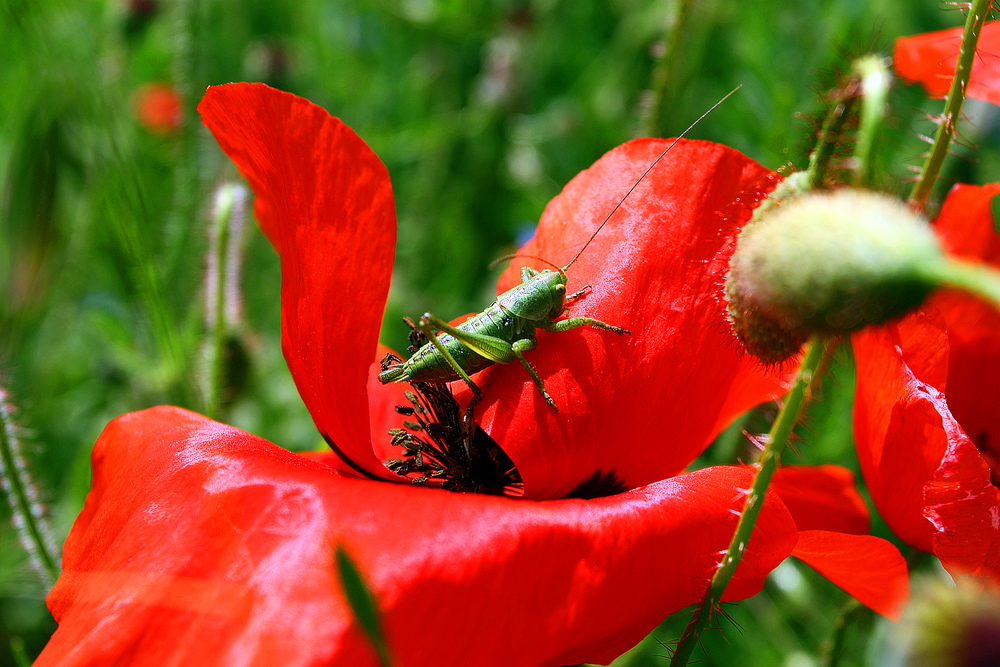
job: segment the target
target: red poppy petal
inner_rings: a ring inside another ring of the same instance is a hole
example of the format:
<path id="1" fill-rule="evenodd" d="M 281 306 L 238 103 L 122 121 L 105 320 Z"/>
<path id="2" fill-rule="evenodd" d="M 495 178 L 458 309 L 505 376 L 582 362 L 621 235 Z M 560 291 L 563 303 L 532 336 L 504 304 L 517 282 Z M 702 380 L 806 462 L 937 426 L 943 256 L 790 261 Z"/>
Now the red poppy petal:
<path id="1" fill-rule="evenodd" d="M 961 27 L 896 39 L 893 61 L 894 67 L 903 79 L 911 83 L 920 83 L 930 97 L 944 97 L 949 91 L 957 62 L 964 28 Z M 979 39 L 976 58 L 973 63 L 967 94 L 971 98 L 983 100 L 1000 105 L 1000 23 L 987 23 L 983 28 Z"/>
<path id="2" fill-rule="evenodd" d="M 856 365 L 857 381 L 854 408 L 854 436 L 861 469 L 874 504 L 895 534 L 908 544 L 924 551 L 930 551 L 933 526 L 923 515 L 923 488 L 938 468 L 947 445 L 947 438 L 941 427 L 940 408 L 946 410 L 945 397 L 928 382 L 943 383 L 946 371 L 947 341 L 940 322 L 921 312 L 904 320 L 906 326 L 890 325 L 868 328 L 852 336 Z"/>
<path id="3" fill-rule="evenodd" d="M 933 538 L 933 552 L 939 557 L 946 569 L 954 575 L 984 575 L 1000 583 L 1000 490 L 991 483 L 990 469 L 976 449 L 954 421 L 942 415 L 949 438 L 949 447 L 938 474 L 925 488 L 926 516 L 936 528 Z"/>
<path id="4" fill-rule="evenodd" d="M 721 302 L 721 287 L 733 236 L 779 177 L 736 151 L 716 144 L 682 140 L 650 171 L 569 270 L 569 293 L 590 284 L 592 290 L 570 306 L 569 316 L 587 316 L 631 330 L 630 337 L 586 327 L 557 334 L 538 332 L 538 348 L 525 356 L 542 377 L 560 412 L 548 408 L 519 363 L 489 368 L 476 379 L 486 396 L 481 410 L 483 424 L 519 467 L 529 498 L 560 497 L 594 475 L 611 473 L 631 487 L 673 475 L 688 465 L 712 438 L 724 413 L 729 416 L 780 394 L 785 386 L 779 373 L 769 377 L 759 365 L 748 363 L 730 332 Z M 634 183 L 669 144 L 664 140 L 636 140 L 614 149 L 570 182 L 545 210 L 534 237 L 521 251 L 558 264 L 568 263 Z M 517 263 L 500 279 L 500 291 L 520 281 Z M 748 374 L 759 378 L 747 383 Z"/>
<path id="5" fill-rule="evenodd" d="M 370 361 L 374 357 L 392 266 L 395 243 L 394 204 L 387 170 L 365 143 L 344 124 L 308 101 L 260 84 L 241 83 L 210 87 L 198 108 L 204 122 L 250 184 L 256 196 L 255 209 L 260 226 L 282 258 L 282 343 L 284 354 L 299 391 L 318 428 L 333 448 L 344 454 L 353 472 L 389 476 L 371 450 L 366 390 Z"/>
<path id="6" fill-rule="evenodd" d="M 322 463 L 295 455 L 246 433 L 177 408 L 163 407 L 123 416 L 110 424 L 95 445 L 93 488 L 65 544 L 64 571 L 47 600 L 60 625 L 35 665 L 176 664 L 374 665 L 374 656 L 344 605 L 332 564 L 335 544 L 344 544 L 361 568 L 383 613 L 388 644 L 399 664 L 474 665 L 562 665 L 590 660 L 606 662 L 639 640 L 667 614 L 698 600 L 733 530 L 751 472 L 744 468 L 710 468 L 604 499 L 536 502 L 474 495 L 344 477 Z M 797 533 L 784 505 L 771 496 L 727 597 L 740 598 L 758 591 L 767 573 L 792 551 Z"/>
<path id="7" fill-rule="evenodd" d="M 369 401 L 370 429 L 374 452 L 378 460 L 383 462 L 401 456 L 401 448 L 391 446 L 390 429 L 404 428 L 405 417 L 395 411 L 397 406 L 410 406 L 405 393 L 411 389 L 408 383 L 394 383 L 382 384 L 377 380 L 381 367 L 380 362 L 376 361 L 370 365 L 367 388 Z M 389 353 L 394 351 L 389 348 L 379 344 L 377 358 L 379 360 Z"/>
<path id="8" fill-rule="evenodd" d="M 947 196 L 939 216 L 934 222 L 934 229 L 942 244 L 950 254 L 967 258 L 985 261 L 1000 267 L 1000 239 L 992 211 L 993 200 L 1000 192 L 1000 182 L 980 186 L 963 184 L 956 184 Z"/>
<path id="9" fill-rule="evenodd" d="M 863 535 L 870 532 L 870 516 L 867 506 L 857 490 L 854 475 L 850 470 L 836 465 L 814 466 L 781 466 L 773 475 L 771 487 L 779 496 L 793 517 L 799 530 L 820 530 Z"/>
<path id="10" fill-rule="evenodd" d="M 868 535 L 856 535 L 818 530 L 799 531 L 799 538 L 793 554 L 866 606 L 880 614 L 898 622 L 909 599 L 909 583 L 906 562 L 896 547 L 886 540 Z"/>
<path id="11" fill-rule="evenodd" d="M 922 350 L 939 350 L 935 358 L 947 360 L 949 348 L 943 324 L 931 311 L 913 314 L 896 324 L 867 330 L 853 338 L 858 374 L 855 414 L 855 436 L 860 461 L 876 507 L 899 538 L 920 549 L 935 553 L 953 575 L 973 573 L 1000 576 L 1000 558 L 995 554 L 1000 543 L 1000 495 L 991 481 L 990 466 L 950 412 L 945 396 L 926 380 L 931 377 L 941 378 L 940 365 L 927 365 L 928 354 L 921 359 L 916 353 Z M 912 368 L 908 363 L 912 355 L 919 360 Z"/>
<path id="12" fill-rule="evenodd" d="M 1000 420 L 997 408 L 1000 403 L 1000 383 L 995 381 L 1000 374 L 1000 315 L 994 307 L 962 294 L 942 292 L 931 297 L 930 304 L 940 312 L 947 326 L 949 351 L 947 385 L 948 408 L 991 465 L 996 476 L 1000 478 Z M 1000 268 L 1000 239 L 990 205 L 1000 191 L 1000 182 L 983 186 L 957 185 L 951 191 L 935 224 L 935 230 L 950 253 L 973 260 L 985 261 Z"/>

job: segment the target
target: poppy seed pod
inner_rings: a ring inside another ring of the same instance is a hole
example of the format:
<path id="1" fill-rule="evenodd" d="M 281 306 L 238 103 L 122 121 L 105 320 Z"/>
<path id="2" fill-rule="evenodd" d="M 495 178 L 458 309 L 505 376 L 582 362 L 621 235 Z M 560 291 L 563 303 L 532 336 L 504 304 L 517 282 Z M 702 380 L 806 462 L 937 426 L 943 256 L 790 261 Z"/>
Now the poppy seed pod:
<path id="1" fill-rule="evenodd" d="M 811 333 L 846 333 L 895 317 L 920 304 L 935 285 L 922 268 L 942 262 L 943 254 L 934 234 L 924 220 L 896 199 L 870 191 L 845 189 L 807 194 L 771 209 L 759 216 L 741 232 L 726 281 L 728 316 L 737 335 L 749 353 L 768 363 L 779 363 L 792 356 Z"/>

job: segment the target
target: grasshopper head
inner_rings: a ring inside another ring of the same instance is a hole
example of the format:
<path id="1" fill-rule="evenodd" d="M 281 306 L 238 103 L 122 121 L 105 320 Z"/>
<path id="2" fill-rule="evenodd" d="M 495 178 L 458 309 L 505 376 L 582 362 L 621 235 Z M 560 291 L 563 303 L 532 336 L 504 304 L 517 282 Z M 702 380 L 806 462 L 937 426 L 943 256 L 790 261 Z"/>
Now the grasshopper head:
<path id="1" fill-rule="evenodd" d="M 524 267 L 521 272 L 522 284 L 498 296 L 498 303 L 506 310 L 519 317 L 535 321 L 555 318 L 565 310 L 565 303 L 567 279 L 565 272 L 546 269 L 537 271 L 529 267 Z"/>

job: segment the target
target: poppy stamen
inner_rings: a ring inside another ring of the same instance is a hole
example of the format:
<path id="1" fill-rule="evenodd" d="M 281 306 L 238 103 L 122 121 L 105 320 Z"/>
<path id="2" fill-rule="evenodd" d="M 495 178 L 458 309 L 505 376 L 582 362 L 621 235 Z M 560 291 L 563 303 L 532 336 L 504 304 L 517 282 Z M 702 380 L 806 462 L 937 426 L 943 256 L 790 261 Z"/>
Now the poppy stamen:
<path id="1" fill-rule="evenodd" d="M 405 394 L 411 405 L 395 407 L 398 413 L 411 418 L 404 421 L 404 428 L 390 429 L 391 445 L 402 447 L 403 456 L 385 462 L 389 469 L 414 484 L 442 486 L 445 490 L 500 495 L 518 496 L 523 494 L 523 484 L 520 474 L 511 460 L 499 446 L 472 418 L 472 406 L 463 411 L 447 384 L 411 382 L 412 390 Z"/>

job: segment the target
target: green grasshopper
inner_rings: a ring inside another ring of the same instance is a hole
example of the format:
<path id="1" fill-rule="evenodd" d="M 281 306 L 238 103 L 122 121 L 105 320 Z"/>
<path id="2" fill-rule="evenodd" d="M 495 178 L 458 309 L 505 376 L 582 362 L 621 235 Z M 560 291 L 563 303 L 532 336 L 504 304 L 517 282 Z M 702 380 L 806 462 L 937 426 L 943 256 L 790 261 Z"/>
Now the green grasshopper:
<path id="1" fill-rule="evenodd" d="M 536 331 L 562 332 L 585 326 L 612 331 L 620 335 L 631 334 L 626 329 L 587 317 L 574 317 L 558 320 L 572 301 L 585 293 L 589 286 L 571 295 L 566 295 L 568 278 L 566 273 L 642 180 L 684 135 L 735 91 L 724 97 L 675 139 L 651 164 L 616 205 L 580 250 L 566 266 L 560 267 L 536 257 L 556 270 L 544 269 L 540 271 L 525 266 L 521 270 L 521 284 L 499 295 L 496 302 L 456 327 L 429 313 L 425 313 L 414 327 L 431 343 L 418 348 L 406 362 L 389 355 L 383 361 L 378 379 L 383 384 L 400 381 L 442 383 L 462 379 L 474 393 L 474 402 L 482 398 L 482 392 L 469 376 L 496 363 L 520 362 L 549 406 L 558 411 L 541 378 L 523 354 L 537 347 Z"/>
<path id="2" fill-rule="evenodd" d="M 571 295 L 566 295 L 567 273 L 572 261 L 565 267 L 538 271 L 526 266 L 521 269 L 521 284 L 503 293 L 484 311 L 454 327 L 428 312 L 420 318 L 417 328 L 431 344 L 422 346 L 404 363 L 385 367 L 378 377 L 380 382 L 409 381 L 442 383 L 463 379 L 478 399 L 483 394 L 469 376 L 495 363 L 509 363 L 517 359 L 529 374 L 548 405 L 557 410 L 540 377 L 524 356 L 524 352 L 534 350 L 537 344 L 536 329 L 561 333 L 584 325 L 609 330 L 621 335 L 631 333 L 624 329 L 585 316 L 556 320 L 567 308 L 567 304 L 587 291 L 589 286 Z"/>

